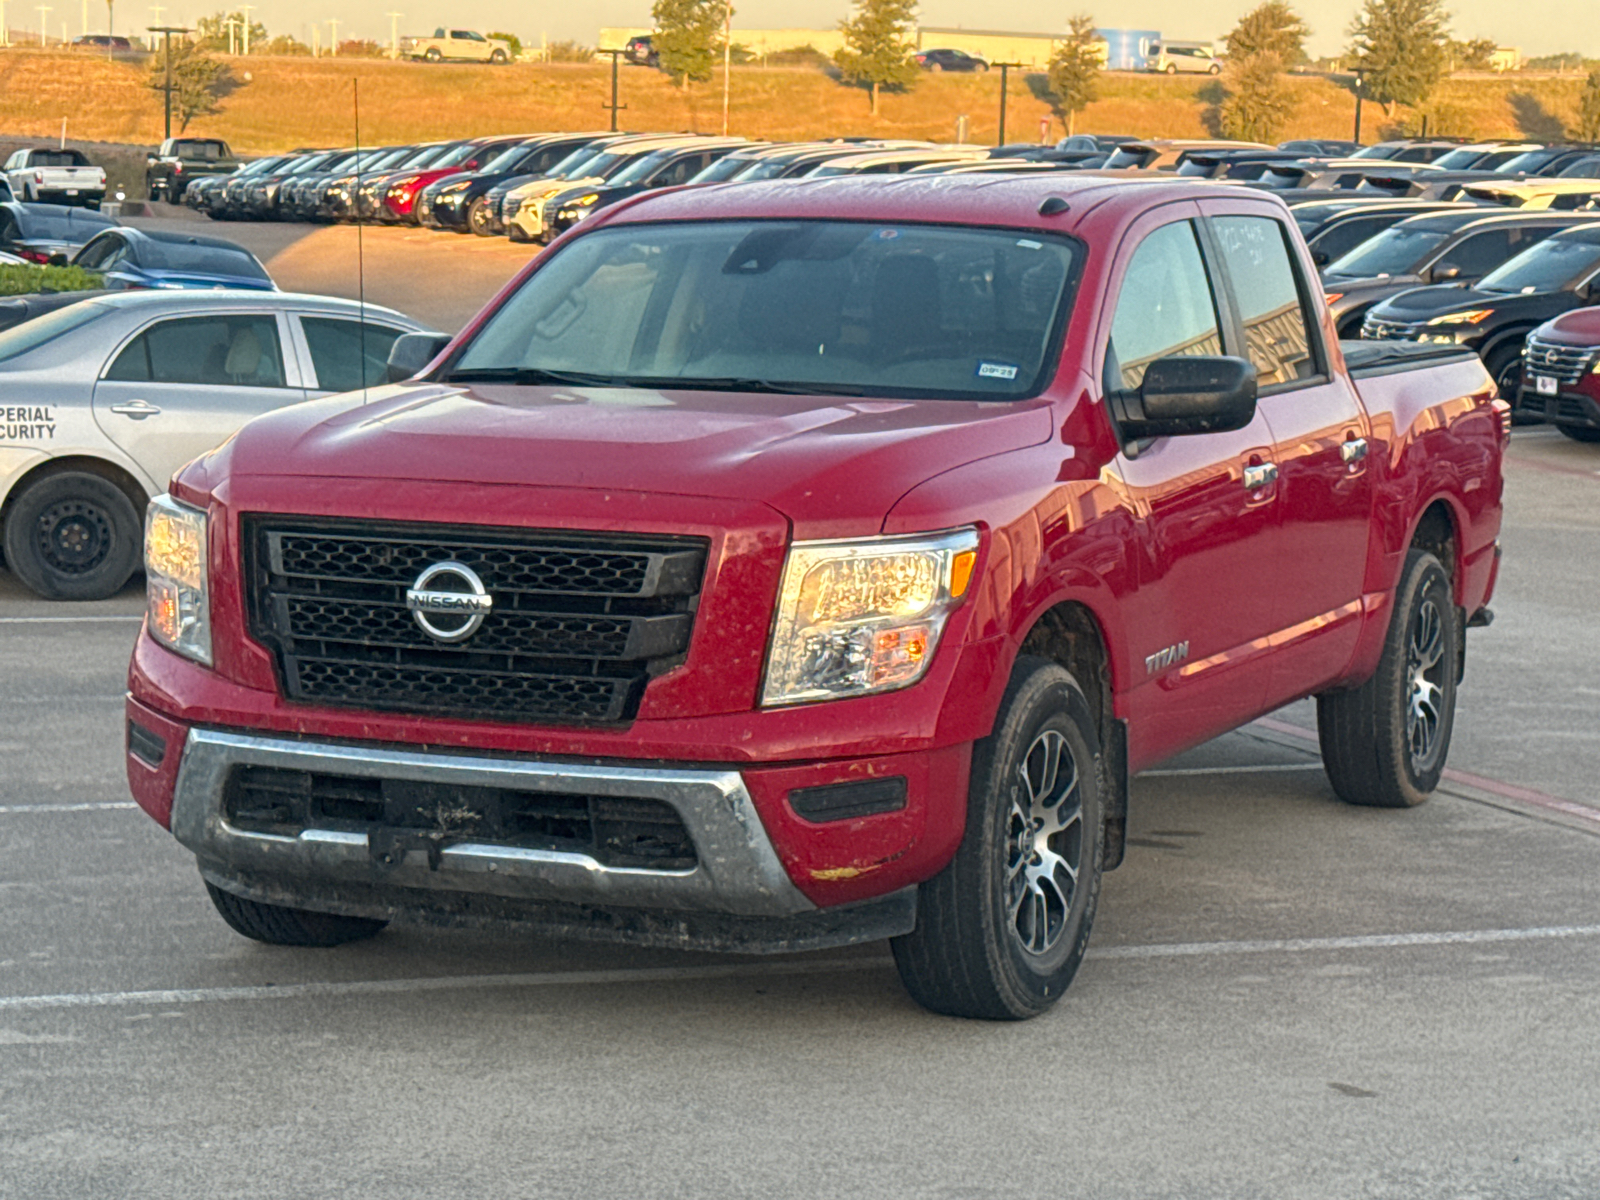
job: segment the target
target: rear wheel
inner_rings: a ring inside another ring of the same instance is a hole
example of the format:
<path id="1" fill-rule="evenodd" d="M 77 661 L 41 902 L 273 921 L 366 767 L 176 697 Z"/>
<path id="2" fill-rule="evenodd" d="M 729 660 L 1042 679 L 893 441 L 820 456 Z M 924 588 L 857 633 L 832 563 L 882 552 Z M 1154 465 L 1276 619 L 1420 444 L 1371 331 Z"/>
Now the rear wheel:
<path id="1" fill-rule="evenodd" d="M 1600 443 L 1600 428 L 1589 426 L 1563 425 L 1558 426 L 1559 431 L 1565 436 L 1572 440 L 1584 443 Z"/>
<path id="2" fill-rule="evenodd" d="M 1096 727 L 1084 694 L 1069 673 L 1048 660 L 1023 656 L 1016 665 L 993 733 L 975 746 L 965 836 L 951 864 L 920 888 L 918 928 L 890 943 L 903 981 L 915 1001 L 937 1013 L 971 1018 L 1017 1021 L 1050 1009 L 1071 982 L 1087 946 L 1099 892 L 1103 850 L 1101 762 Z"/>
<path id="3" fill-rule="evenodd" d="M 4 525 L 5 561 L 24 584 L 40 596 L 54 600 L 101 600 L 114 594 L 125 585 L 140 562 L 141 520 L 128 496 L 106 478 L 88 473 L 67 471 L 47 476 L 28 486 L 13 500 Z"/>
<path id="4" fill-rule="evenodd" d="M 1221 68 L 1219 64 L 1214 63 L 1208 68 L 1208 73 L 1214 75 L 1220 74 Z"/>
<path id="5" fill-rule="evenodd" d="M 1452 736 L 1462 633 L 1449 575 L 1434 554 L 1414 547 L 1409 553 L 1395 597 L 1388 634 L 1377 672 L 1359 688 L 1317 697 L 1319 739 L 1326 773 L 1336 793 L 1350 805 L 1399 808 L 1421 805 L 1439 784 Z"/>
<path id="6" fill-rule="evenodd" d="M 508 63 L 508 57 L 505 51 L 501 49 L 497 49 L 492 52 L 490 61 L 497 65 L 502 65 Z"/>
<path id="7" fill-rule="evenodd" d="M 307 947 L 331 947 L 376 936 L 389 923 L 384 920 L 323 913 L 253 901 L 225 891 L 206 881 L 205 886 L 216 909 L 228 925 L 243 936 L 268 944 Z"/>

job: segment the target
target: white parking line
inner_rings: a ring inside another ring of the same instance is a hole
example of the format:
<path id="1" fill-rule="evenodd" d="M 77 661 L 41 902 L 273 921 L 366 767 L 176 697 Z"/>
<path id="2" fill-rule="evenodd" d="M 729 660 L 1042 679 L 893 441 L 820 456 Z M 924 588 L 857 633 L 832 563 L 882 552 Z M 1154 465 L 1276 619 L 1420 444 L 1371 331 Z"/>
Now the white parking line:
<path id="1" fill-rule="evenodd" d="M 1260 773 L 1288 771 L 1322 770 L 1324 765 L 1320 762 L 1284 764 L 1265 764 L 1196 768 L 1166 769 L 1140 772 L 1135 778 L 1198 776 L 1221 774 Z"/>
<path id="2" fill-rule="evenodd" d="M 138 808 L 137 804 L 131 801 L 118 802 L 91 802 L 56 804 L 31 804 L 0 806 L 0 815 L 118 810 Z"/>
<path id="3" fill-rule="evenodd" d="M 889 969 L 892 964 L 886 956 L 860 959 L 829 959 L 755 965 L 747 963 L 712 966 L 498 974 L 251 986 L 39 995 L 0 997 L 0 1012 L 54 1009 L 184 1005 L 221 1002 L 403 994 L 499 988 L 529 988 L 774 977 Z M 1587 925 L 1333 937 L 1121 946 L 1089 951 L 1088 959 L 1143 959 L 1391 948 L 1545 940 L 1600 936 L 1600 925 Z"/>
<path id="4" fill-rule="evenodd" d="M 103 615 L 57 616 L 0 617 L 0 624 L 34 624 L 102 622 L 138 622 L 144 619 L 143 614 L 137 615 Z"/>

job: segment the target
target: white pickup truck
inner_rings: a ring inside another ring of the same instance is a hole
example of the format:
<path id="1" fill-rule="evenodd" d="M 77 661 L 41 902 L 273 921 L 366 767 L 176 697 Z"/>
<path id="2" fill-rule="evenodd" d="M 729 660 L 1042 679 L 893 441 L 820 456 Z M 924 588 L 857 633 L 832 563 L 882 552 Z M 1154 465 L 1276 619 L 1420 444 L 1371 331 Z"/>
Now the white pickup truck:
<path id="1" fill-rule="evenodd" d="M 483 62 L 498 64 L 510 63 L 514 50 L 510 42 L 467 29 L 441 27 L 436 29 L 432 37 L 403 39 L 401 50 L 402 56 L 409 59 L 436 62 L 449 60 Z"/>
<path id="2" fill-rule="evenodd" d="M 83 153 L 74 149 L 24 148 L 16 151 L 6 160 L 3 172 L 12 190 L 20 200 L 35 202 L 98 206 L 106 192 L 105 170 L 90 163 Z"/>

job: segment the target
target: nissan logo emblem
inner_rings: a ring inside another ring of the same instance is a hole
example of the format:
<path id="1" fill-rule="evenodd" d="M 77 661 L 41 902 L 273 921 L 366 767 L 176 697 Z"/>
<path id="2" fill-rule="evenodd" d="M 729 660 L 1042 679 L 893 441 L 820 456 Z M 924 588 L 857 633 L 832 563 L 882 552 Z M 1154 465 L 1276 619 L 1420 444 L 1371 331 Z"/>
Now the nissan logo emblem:
<path id="1" fill-rule="evenodd" d="M 480 628 L 486 616 L 492 611 L 493 601 L 479 576 L 470 568 L 458 562 L 448 561 L 426 567 L 406 593 L 406 604 L 418 626 L 430 637 L 440 642 L 453 643 L 467 639 Z"/>

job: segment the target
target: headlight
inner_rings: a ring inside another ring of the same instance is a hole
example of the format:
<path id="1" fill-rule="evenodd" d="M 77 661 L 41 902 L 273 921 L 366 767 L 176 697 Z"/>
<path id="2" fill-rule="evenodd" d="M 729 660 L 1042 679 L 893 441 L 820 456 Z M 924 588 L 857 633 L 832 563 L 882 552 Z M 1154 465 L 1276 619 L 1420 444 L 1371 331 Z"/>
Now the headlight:
<path id="1" fill-rule="evenodd" d="M 590 193 L 569 202 L 570 206 L 577 207 L 586 207 L 594 205 L 599 200 L 599 195 L 595 193 Z"/>
<path id="2" fill-rule="evenodd" d="M 1466 324 L 1476 325 L 1492 315 L 1494 310 L 1471 310 L 1448 314 L 1429 320 L 1426 325 L 1432 326 Z"/>
<path id="3" fill-rule="evenodd" d="M 949 533 L 905 538 L 793 543 L 786 559 L 762 701 L 768 706 L 862 695 L 911 685 L 927 671 L 947 617 L 968 590 L 976 560 L 977 531 L 967 528 Z"/>
<path id="4" fill-rule="evenodd" d="M 150 633 L 159 642 L 180 654 L 210 666 L 212 660 L 207 574 L 207 518 L 204 513 L 177 502 L 166 494 L 152 500 L 147 511 L 145 534 L 145 564 L 148 594 L 147 622 Z"/>

